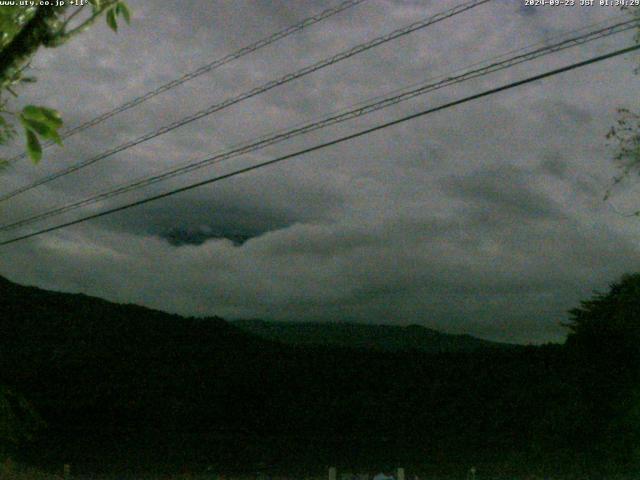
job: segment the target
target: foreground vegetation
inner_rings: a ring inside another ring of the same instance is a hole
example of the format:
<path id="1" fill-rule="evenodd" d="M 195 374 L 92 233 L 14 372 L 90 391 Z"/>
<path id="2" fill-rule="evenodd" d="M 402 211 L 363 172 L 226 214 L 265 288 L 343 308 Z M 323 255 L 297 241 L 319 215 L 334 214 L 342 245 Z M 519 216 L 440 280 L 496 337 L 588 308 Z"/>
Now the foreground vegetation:
<path id="1" fill-rule="evenodd" d="M 0 383 L 21 394 L 25 401 L 8 405 L 14 419 L 23 419 L 24 431 L 20 442 L 5 440 L 4 450 L 17 459 L 56 472 L 64 462 L 74 464 L 74 473 L 176 471 L 186 466 L 195 473 L 209 469 L 236 474 L 265 470 L 299 476 L 322 471 L 330 464 L 349 471 L 389 470 L 398 465 L 431 475 L 455 474 L 459 479 L 474 464 L 488 479 L 490 475 L 588 475 L 609 478 L 640 473 L 640 274 L 625 277 L 606 293 L 596 295 L 569 314 L 567 344 L 430 354 L 417 351 L 385 352 L 357 349 L 283 345 L 246 334 L 221 319 L 184 318 L 130 305 L 119 305 L 86 296 L 53 293 L 0 280 Z"/>

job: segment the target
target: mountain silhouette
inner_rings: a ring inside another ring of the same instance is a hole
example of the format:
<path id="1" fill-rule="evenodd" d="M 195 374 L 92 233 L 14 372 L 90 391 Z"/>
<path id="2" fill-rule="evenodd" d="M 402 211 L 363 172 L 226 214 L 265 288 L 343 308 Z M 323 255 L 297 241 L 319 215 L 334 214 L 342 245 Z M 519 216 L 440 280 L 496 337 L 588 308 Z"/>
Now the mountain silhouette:
<path id="1" fill-rule="evenodd" d="M 252 320 L 236 320 L 231 323 L 244 331 L 266 339 L 293 345 L 319 345 L 374 350 L 383 352 L 416 351 L 431 353 L 450 352 L 474 352 L 482 349 L 515 348 L 515 345 L 493 342 L 476 338 L 469 335 L 458 335 L 443 333 L 418 325 L 400 326 L 351 323 L 290 322 L 250 319 Z"/>
<path id="2" fill-rule="evenodd" d="M 466 336 L 442 334 L 419 326 L 400 327 L 345 324 L 290 324 L 184 317 L 134 305 L 119 304 L 80 294 L 59 293 L 18 285 L 0 277 L 0 383 L 23 395 L 47 425 L 15 453 L 29 462 L 52 466 L 72 462 L 77 472 L 105 472 L 211 466 L 229 471 L 284 470 L 306 474 L 333 465 L 382 469 L 400 465 L 452 471 L 463 457 L 466 462 L 513 462 L 520 467 L 527 455 L 542 455 L 546 466 L 562 465 L 569 456 L 555 455 L 573 418 L 565 412 L 578 401 L 559 345 L 514 348 Z"/>

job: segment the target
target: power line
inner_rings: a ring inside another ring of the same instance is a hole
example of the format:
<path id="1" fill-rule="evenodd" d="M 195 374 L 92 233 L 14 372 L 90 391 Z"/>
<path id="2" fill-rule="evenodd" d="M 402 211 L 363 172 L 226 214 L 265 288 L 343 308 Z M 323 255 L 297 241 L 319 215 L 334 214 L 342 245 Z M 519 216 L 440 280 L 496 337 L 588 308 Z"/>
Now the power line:
<path id="1" fill-rule="evenodd" d="M 491 73 L 565 49 L 614 34 L 638 27 L 638 20 L 630 20 L 605 28 L 601 29 L 551 45 L 486 66 L 482 68 L 470 71 L 456 77 L 450 77 L 434 84 L 423 85 L 416 89 L 370 104 L 299 127 L 270 136 L 263 137 L 257 141 L 214 156 L 205 160 L 169 170 L 157 175 L 147 177 L 116 189 L 107 191 L 92 197 L 45 212 L 13 223 L 0 226 L 0 231 L 5 231 L 22 226 L 85 206 L 140 188 L 216 163 L 278 143 L 284 140 L 376 111 L 425 93 L 447 86 Z"/>
<path id="2" fill-rule="evenodd" d="M 213 61 L 197 69 L 168 82 L 156 88 L 94 118 L 62 133 L 60 138 L 65 139 L 100 123 L 116 115 L 132 108 L 158 95 L 242 57 L 274 43 L 286 37 L 348 9 L 356 6 L 368 0 L 347 0 L 334 7 L 325 10 L 317 14 L 285 28 L 251 44 L 241 48 L 223 57 Z M 26 153 L 22 153 L 11 158 L 8 162 L 14 162 L 26 157 Z M 43 149 L 56 144 L 52 140 L 43 144 Z"/>
<path id="3" fill-rule="evenodd" d="M 285 140 L 377 111 L 435 90 L 493 73 L 501 70 L 592 41 L 635 28 L 640 25 L 640 20 L 632 19 L 574 37 L 475 69 L 453 77 L 448 77 L 438 82 L 423 84 L 416 88 L 349 110 L 297 127 L 274 134 L 262 137 L 255 141 L 241 145 L 203 160 L 176 168 L 169 169 L 159 174 L 144 178 L 111 190 L 10 223 L 0 226 L 0 231 L 10 230 L 46 219 L 132 191 L 214 164 L 276 144 Z"/>
<path id="4" fill-rule="evenodd" d="M 404 27 L 393 31 L 388 34 L 363 43 L 297 71 L 289 74 L 219 103 L 137 138 L 101 153 L 96 156 L 77 163 L 10 192 L 0 197 L 0 201 L 5 201 L 20 194 L 61 177 L 65 176 L 113 155 L 174 130 L 185 125 L 277 87 L 349 58 L 383 44 L 459 14 L 483 4 L 492 0 L 472 0 Z"/>
<path id="5" fill-rule="evenodd" d="M 60 224 L 1 242 L 0 246 L 11 244 L 29 238 L 121 211 L 213 183 L 268 166 L 357 138 L 401 123 L 491 95 L 563 73 L 640 49 L 640 43 L 586 60 L 517 81 L 454 101 L 388 122 L 345 136 L 247 167 L 235 171 L 182 187 L 101 212 L 68 222 Z"/>

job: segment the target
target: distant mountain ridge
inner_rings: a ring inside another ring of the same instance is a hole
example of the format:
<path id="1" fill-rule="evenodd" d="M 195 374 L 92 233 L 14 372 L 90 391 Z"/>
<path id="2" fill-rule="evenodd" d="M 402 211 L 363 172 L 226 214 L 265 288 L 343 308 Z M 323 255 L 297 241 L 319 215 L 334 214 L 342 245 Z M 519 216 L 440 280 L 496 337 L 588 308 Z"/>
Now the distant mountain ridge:
<path id="1" fill-rule="evenodd" d="M 555 430 L 558 418 L 573 418 L 564 412 L 576 399 L 561 347 L 493 348 L 500 345 L 467 336 L 442 334 L 417 325 L 405 327 L 347 324 L 265 324 L 280 333 L 278 342 L 246 331 L 249 325 L 265 328 L 264 322 L 228 322 L 220 318 L 188 318 L 134 305 L 119 304 L 80 294 L 61 293 L 19 285 L 0 277 L 0 385 L 21 394 L 46 423 L 18 453 L 27 461 L 56 467 L 68 461 L 79 472 L 102 472 L 118 467 L 129 471 L 166 466 L 203 465 L 253 472 L 262 465 L 300 468 L 301 473 L 333 463 L 366 466 L 418 463 L 433 457 L 456 466 L 459 458 L 484 457 L 485 439 L 490 439 L 492 451 L 509 456 L 525 449 L 533 435 L 556 450 L 555 433 L 540 432 L 532 418 L 549 418 Z"/>
<path id="2" fill-rule="evenodd" d="M 453 352 L 472 352 L 488 349 L 516 348 L 516 345 L 494 342 L 477 338 L 469 335 L 460 335 L 444 333 L 418 325 L 401 326 L 376 324 L 342 323 L 298 322 L 268 321 L 256 319 L 249 320 L 237 320 L 230 322 L 237 328 L 267 340 L 276 341 L 291 345 L 306 346 L 320 345 L 333 347 L 375 350 L 383 352 L 416 351 L 428 353 Z"/>

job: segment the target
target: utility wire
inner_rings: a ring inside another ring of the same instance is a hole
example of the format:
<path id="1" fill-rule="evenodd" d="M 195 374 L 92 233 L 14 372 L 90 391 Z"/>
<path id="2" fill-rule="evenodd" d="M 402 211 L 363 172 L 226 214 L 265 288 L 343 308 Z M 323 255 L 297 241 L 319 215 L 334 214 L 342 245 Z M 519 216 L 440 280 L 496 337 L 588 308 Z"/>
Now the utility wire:
<path id="1" fill-rule="evenodd" d="M 277 87 L 354 56 L 358 54 L 441 21 L 459 14 L 483 4 L 492 0 L 472 0 L 404 27 L 393 31 L 388 34 L 363 43 L 297 71 L 289 74 L 219 103 L 165 126 L 85 160 L 58 171 L 1 196 L 0 201 L 5 201 L 20 194 L 61 177 L 65 176 L 113 155 L 174 130 L 185 125 Z"/>
<path id="2" fill-rule="evenodd" d="M 316 151 L 360 137 L 386 128 L 459 105 L 540 80 L 602 61 L 640 49 L 640 43 L 586 60 L 517 81 L 454 101 L 388 122 L 345 136 L 247 167 L 238 170 L 143 199 L 124 205 L 68 222 L 60 224 L 1 242 L 0 246 L 8 245 L 29 238 L 121 211 L 164 198 L 186 191 L 227 179 L 245 173 L 282 162 L 286 160 Z"/>
<path id="3" fill-rule="evenodd" d="M 10 223 L 0 226 L 0 231 L 7 231 L 46 219 L 169 179 L 180 175 L 279 143 L 285 140 L 377 111 L 435 90 L 483 76 L 560 51 L 632 29 L 640 26 L 640 20 L 633 19 L 600 29 L 518 55 L 469 71 L 457 76 L 449 77 L 434 83 L 423 84 L 417 88 L 371 103 L 298 127 L 264 137 L 250 143 L 240 145 L 203 160 L 167 170 L 161 173 L 140 179 L 131 183 L 111 190 Z"/>
<path id="4" fill-rule="evenodd" d="M 241 48 L 223 57 L 209 63 L 176 79 L 170 81 L 149 92 L 130 100 L 123 104 L 73 128 L 67 130 L 60 135 L 63 140 L 100 123 L 116 115 L 132 108 L 154 97 L 215 69 L 276 42 L 281 39 L 298 32 L 321 21 L 362 3 L 368 0 L 347 0 L 334 7 L 325 10 L 313 16 L 306 18 L 298 23 L 285 28 L 251 44 Z M 26 153 L 22 153 L 11 158 L 8 162 L 14 162 L 26 157 Z M 55 144 L 52 140 L 42 145 L 44 149 Z"/>

